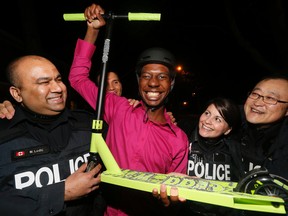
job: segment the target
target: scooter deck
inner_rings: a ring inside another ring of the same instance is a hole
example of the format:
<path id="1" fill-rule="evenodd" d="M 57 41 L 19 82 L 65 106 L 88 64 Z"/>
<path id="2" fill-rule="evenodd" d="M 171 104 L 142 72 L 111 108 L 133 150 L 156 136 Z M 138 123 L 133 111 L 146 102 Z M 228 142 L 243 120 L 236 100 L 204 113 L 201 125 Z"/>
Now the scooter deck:
<path id="1" fill-rule="evenodd" d="M 230 182 L 210 180 L 175 175 L 144 172 L 140 172 L 131 170 L 123 169 L 121 173 L 116 174 L 105 170 L 101 175 L 101 181 L 104 182 L 129 188 L 143 191 L 150 192 L 152 197 L 152 190 L 157 187 L 160 192 L 160 185 L 164 183 L 167 187 L 167 192 L 170 196 L 170 188 L 173 186 L 177 187 L 179 192 L 179 196 L 188 200 L 200 202 L 222 206 L 236 209 L 254 211 L 274 213 L 282 214 L 286 213 L 283 199 L 275 197 L 236 192 L 233 191 L 237 184 L 236 182 Z"/>

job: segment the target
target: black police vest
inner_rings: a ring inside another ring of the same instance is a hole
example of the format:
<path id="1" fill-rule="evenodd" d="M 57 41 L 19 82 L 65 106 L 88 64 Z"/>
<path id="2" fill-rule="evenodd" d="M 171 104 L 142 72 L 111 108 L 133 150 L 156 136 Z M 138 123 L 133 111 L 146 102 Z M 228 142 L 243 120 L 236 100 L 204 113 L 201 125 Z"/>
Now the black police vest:
<path id="1" fill-rule="evenodd" d="M 194 176 L 210 180 L 233 181 L 237 179 L 232 171 L 235 168 L 233 164 L 231 154 L 229 153 L 229 149 L 225 143 L 224 138 L 214 143 L 209 143 L 199 137 L 198 133 L 196 128 L 193 132 L 190 138 L 189 149 L 189 154 L 187 172 L 188 176 Z"/>

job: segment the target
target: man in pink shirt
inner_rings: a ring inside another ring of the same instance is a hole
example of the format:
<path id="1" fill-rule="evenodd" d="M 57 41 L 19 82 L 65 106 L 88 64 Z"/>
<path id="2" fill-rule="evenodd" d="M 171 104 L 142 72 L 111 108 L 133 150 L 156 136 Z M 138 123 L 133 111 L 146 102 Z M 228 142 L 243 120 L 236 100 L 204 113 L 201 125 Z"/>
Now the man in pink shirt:
<path id="1" fill-rule="evenodd" d="M 126 98 L 107 92 L 104 105 L 104 120 L 109 124 L 109 128 L 106 140 L 108 146 L 120 168 L 147 172 L 166 173 L 175 172 L 182 173 L 186 173 L 188 154 L 188 140 L 186 134 L 178 127 L 172 123 L 169 116 L 166 111 L 165 106 L 168 96 L 174 85 L 176 73 L 174 56 L 168 51 L 162 48 L 156 47 L 144 51 L 140 56 L 137 62 L 136 71 L 139 87 L 139 93 L 142 99 L 136 107 L 131 106 Z M 90 43 L 89 38 L 97 38 L 99 27 L 105 25 L 105 21 L 101 15 L 105 12 L 99 5 L 93 4 L 85 10 L 85 16 L 87 20 L 88 29 L 84 40 L 78 39 L 69 76 L 69 80 L 72 87 L 95 109 L 97 100 L 98 88 L 89 78 L 89 74 L 91 67 L 91 59 L 96 48 L 94 44 Z M 125 191 L 120 192 L 116 195 L 111 194 L 116 190 L 109 190 L 107 215 L 118 215 L 135 214 L 140 215 L 148 209 L 139 199 L 128 193 L 128 189 L 122 188 Z M 132 191 L 133 194 L 144 195 L 139 191 Z M 140 204 L 137 208 L 137 203 Z"/>

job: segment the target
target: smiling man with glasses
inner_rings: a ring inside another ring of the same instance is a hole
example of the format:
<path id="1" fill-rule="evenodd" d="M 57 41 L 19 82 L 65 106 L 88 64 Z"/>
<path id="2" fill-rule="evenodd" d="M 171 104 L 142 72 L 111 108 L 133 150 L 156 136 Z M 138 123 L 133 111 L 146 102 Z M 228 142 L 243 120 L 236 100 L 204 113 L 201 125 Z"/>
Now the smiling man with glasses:
<path id="1" fill-rule="evenodd" d="M 288 77 L 283 75 L 273 75 L 260 80 L 249 94 L 244 105 L 244 111 L 246 122 L 244 122 L 241 146 L 242 147 L 243 163 L 247 172 L 255 168 L 264 167 L 271 173 L 288 179 L 288 100 Z"/>

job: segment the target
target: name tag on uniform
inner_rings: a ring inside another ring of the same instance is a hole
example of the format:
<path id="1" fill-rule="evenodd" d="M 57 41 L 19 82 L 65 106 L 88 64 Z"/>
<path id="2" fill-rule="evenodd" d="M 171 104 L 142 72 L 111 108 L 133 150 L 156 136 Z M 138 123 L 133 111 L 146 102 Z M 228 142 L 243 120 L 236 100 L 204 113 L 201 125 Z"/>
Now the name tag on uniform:
<path id="1" fill-rule="evenodd" d="M 37 146 L 29 148 L 12 151 L 12 160 L 14 160 L 21 159 L 38 155 L 46 154 L 50 152 L 50 150 L 48 146 L 44 145 L 40 146 Z"/>

